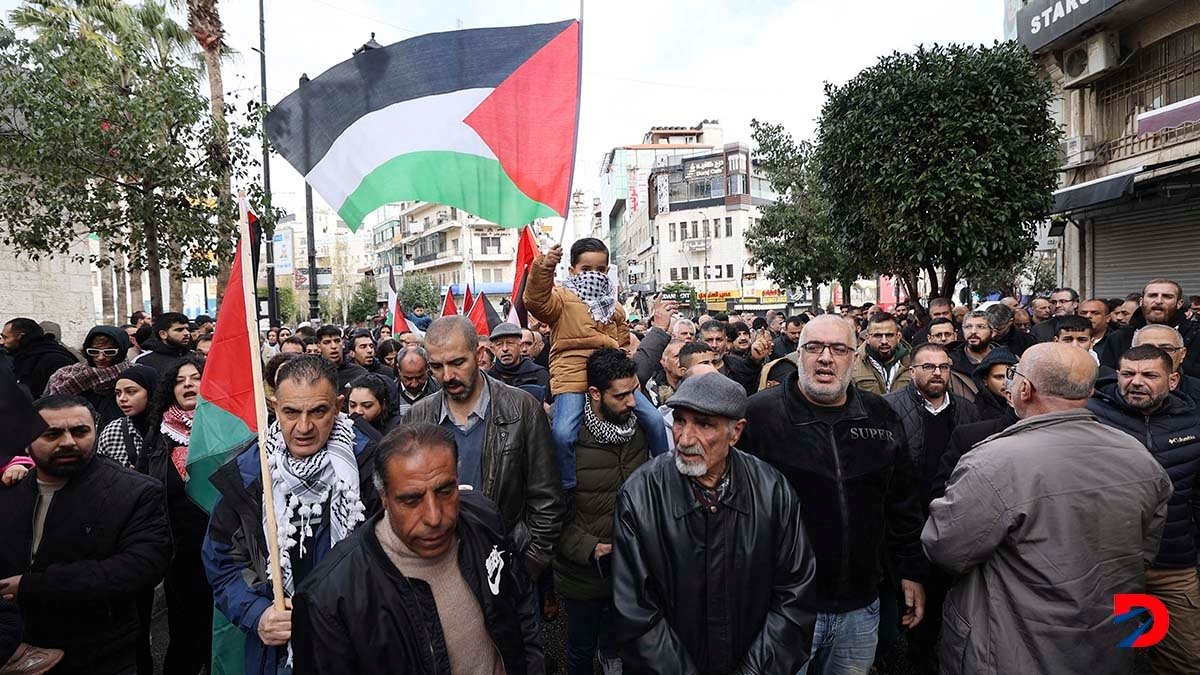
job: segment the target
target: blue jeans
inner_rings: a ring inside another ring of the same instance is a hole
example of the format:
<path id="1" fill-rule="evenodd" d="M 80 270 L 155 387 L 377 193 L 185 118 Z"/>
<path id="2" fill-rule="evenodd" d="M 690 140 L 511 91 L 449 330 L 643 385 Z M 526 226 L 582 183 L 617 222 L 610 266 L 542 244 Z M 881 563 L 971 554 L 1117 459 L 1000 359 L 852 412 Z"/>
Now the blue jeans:
<path id="1" fill-rule="evenodd" d="M 576 469 L 575 446 L 584 414 L 584 405 L 587 405 L 587 395 L 583 393 L 562 393 L 555 396 L 553 412 L 552 431 L 560 470 L 562 489 L 574 489 L 576 483 Z M 651 458 L 665 453 L 669 450 L 665 427 L 660 412 L 639 389 L 635 394 L 636 407 L 635 412 L 639 424 L 646 436 Z"/>
<path id="2" fill-rule="evenodd" d="M 797 675 L 867 675 L 873 663 L 880 621 L 880 602 L 876 600 L 864 608 L 843 613 L 818 613 L 810 659 Z"/>
<path id="3" fill-rule="evenodd" d="M 611 599 L 597 600 L 574 600 L 565 598 L 560 598 L 565 608 L 567 621 L 566 670 L 567 675 L 592 675 L 595 656 L 599 649 L 607 650 L 611 649 L 612 608 Z"/>

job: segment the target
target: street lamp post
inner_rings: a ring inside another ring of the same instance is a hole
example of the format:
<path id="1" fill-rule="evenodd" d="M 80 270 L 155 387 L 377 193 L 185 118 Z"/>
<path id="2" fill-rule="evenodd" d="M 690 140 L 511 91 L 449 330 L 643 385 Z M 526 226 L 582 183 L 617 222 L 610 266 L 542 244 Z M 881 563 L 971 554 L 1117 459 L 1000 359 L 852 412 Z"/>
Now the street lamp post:
<path id="1" fill-rule="evenodd" d="M 261 114 L 264 126 L 262 140 L 264 199 L 264 214 L 270 212 L 271 200 L 271 193 L 269 147 L 265 127 L 265 112 L 267 103 L 265 42 L 265 17 L 264 0 L 259 0 L 260 26 L 260 38 L 258 51 L 260 55 L 260 82 L 262 110 Z M 274 264 L 273 231 L 270 237 L 265 237 L 266 261 L 266 273 L 268 304 L 268 322 L 270 326 L 279 325 L 280 319 L 278 309 L 278 302 Z"/>
<path id="2" fill-rule="evenodd" d="M 305 204 L 308 265 L 309 301 L 309 320 L 316 322 L 319 318 L 318 278 L 317 273 L 314 213 L 311 186 L 305 181 Z M 302 74 L 299 81 L 299 85 L 302 89 L 309 81 L 307 74 Z M 308 117 L 304 116 L 305 135 L 307 136 Z"/>

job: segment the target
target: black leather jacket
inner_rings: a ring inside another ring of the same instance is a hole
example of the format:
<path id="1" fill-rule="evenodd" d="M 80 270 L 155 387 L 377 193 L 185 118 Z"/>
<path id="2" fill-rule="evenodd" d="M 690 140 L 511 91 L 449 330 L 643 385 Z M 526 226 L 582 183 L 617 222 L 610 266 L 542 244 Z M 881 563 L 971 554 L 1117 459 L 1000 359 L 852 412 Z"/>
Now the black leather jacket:
<path id="1" fill-rule="evenodd" d="M 450 674 L 450 662 L 433 594 L 427 581 L 404 576 L 389 559 L 374 531 L 384 512 L 368 520 L 328 555 L 301 585 L 294 599 L 295 675 L 356 673 L 360 675 L 400 673 L 424 675 Z M 535 620 L 536 610 L 532 582 L 494 505 L 480 494 L 464 490 L 460 495 L 457 529 L 459 539 L 458 566 L 479 605 L 487 629 L 509 675 L 541 674 L 545 668 Z M 493 555 L 501 559 L 494 593 L 488 575 L 494 567 Z"/>
<path id="2" fill-rule="evenodd" d="M 817 417 L 798 389 L 798 376 L 793 373 L 785 383 L 751 396 L 746 415 L 746 426 L 740 444 L 745 450 L 778 468 L 802 497 L 801 510 L 804 527 L 812 541 L 818 563 L 816 610 L 839 613 L 866 607 L 878 597 L 877 589 L 881 576 L 881 553 L 886 542 L 898 578 L 923 582 L 929 568 L 919 542 L 923 521 L 905 434 L 899 418 L 882 397 L 850 386 L 847 402 L 833 427 Z"/>
<path id="3" fill-rule="evenodd" d="M 554 547 L 559 538 L 565 514 L 559 471 L 549 424 L 541 402 L 526 392 L 491 378 L 489 403 L 481 462 L 484 495 L 495 502 L 504 518 L 513 530 L 513 536 L 519 548 L 526 552 L 532 576 L 536 578 L 552 559 Z M 414 404 L 404 417 L 404 424 L 419 421 L 439 424 L 445 392 L 439 391 Z"/>
<path id="4" fill-rule="evenodd" d="M 729 455 L 730 485 L 717 507 L 702 507 L 689 480 L 678 472 L 672 454 L 662 455 L 643 465 L 625 482 L 617 496 L 613 559 L 614 628 L 625 672 L 690 675 L 794 673 L 808 660 L 816 618 L 812 595 L 816 573 L 815 557 L 799 518 L 800 501 L 783 476 L 766 463 L 732 448 Z"/>

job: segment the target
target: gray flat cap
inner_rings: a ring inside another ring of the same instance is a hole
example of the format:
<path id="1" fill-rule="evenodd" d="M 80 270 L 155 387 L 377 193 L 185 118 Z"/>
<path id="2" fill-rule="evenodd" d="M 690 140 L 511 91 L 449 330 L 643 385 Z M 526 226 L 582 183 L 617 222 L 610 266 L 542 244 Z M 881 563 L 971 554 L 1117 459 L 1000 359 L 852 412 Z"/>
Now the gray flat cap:
<path id="1" fill-rule="evenodd" d="M 720 416 L 735 420 L 744 418 L 747 406 L 747 396 L 743 387 L 721 373 L 710 372 L 704 374 L 687 378 L 665 404 L 673 409 L 685 408 L 704 414 Z"/>
<path id="2" fill-rule="evenodd" d="M 522 329 L 518 326 L 510 322 L 504 322 L 497 325 L 490 333 L 490 339 L 495 340 L 507 337 L 513 337 L 522 338 Z"/>

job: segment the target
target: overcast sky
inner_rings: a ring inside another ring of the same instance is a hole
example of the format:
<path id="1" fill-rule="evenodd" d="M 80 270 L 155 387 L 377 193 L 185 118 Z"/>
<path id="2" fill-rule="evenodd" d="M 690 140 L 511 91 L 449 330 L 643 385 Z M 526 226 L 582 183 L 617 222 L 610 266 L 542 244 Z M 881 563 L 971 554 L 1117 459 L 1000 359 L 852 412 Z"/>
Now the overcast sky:
<path id="1" fill-rule="evenodd" d="M 920 43 L 990 43 L 1003 35 L 1003 0 L 616 0 L 592 0 L 585 5 L 582 109 L 574 187 L 595 190 L 600 158 L 612 146 L 639 142 L 649 126 L 694 124 L 705 118 L 721 120 L 726 142 L 748 141 L 751 118 L 782 122 L 798 137 L 810 137 L 823 100 L 823 82 L 843 82 L 885 53 L 910 50 Z M 386 45 L 423 33 L 469 28 L 549 22 L 578 16 L 579 2 L 572 0 L 434 0 L 402 2 L 382 0 L 266 0 L 268 99 L 274 105 L 294 89 L 301 73 L 314 77 L 345 58 L 375 32 L 377 41 Z M 258 37 L 258 9 L 256 0 L 225 0 L 219 5 L 229 44 L 241 54 L 224 67 L 225 87 L 244 96 L 259 96 Z M 303 180 L 281 157 L 272 156 L 272 176 L 277 206 L 303 211 Z M 4 14 L 21 3 L 17 0 L 0 0 Z"/>

